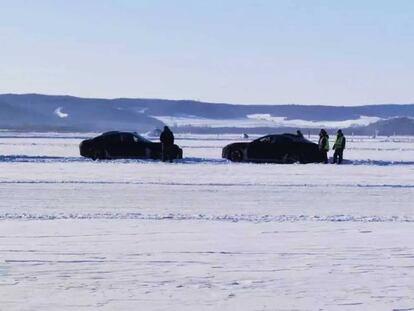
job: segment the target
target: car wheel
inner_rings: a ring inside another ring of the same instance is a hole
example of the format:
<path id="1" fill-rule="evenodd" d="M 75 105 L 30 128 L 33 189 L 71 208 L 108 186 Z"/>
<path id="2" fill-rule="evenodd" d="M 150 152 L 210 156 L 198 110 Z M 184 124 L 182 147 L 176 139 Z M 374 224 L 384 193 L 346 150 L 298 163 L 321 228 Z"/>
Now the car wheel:
<path id="1" fill-rule="evenodd" d="M 177 159 L 182 159 L 183 157 L 183 153 L 182 149 L 178 149 L 178 154 Z"/>
<path id="2" fill-rule="evenodd" d="M 241 150 L 237 149 L 233 150 L 231 150 L 230 155 L 230 160 L 235 162 L 239 162 L 243 160 L 243 152 Z"/>
<path id="3" fill-rule="evenodd" d="M 290 154 L 288 153 L 283 156 L 282 161 L 284 164 L 288 164 L 299 163 L 297 162 L 302 163 L 301 155 L 295 154 Z"/>
<path id="4" fill-rule="evenodd" d="M 92 158 L 94 160 L 98 159 L 99 160 L 107 159 L 108 158 L 108 154 L 106 150 L 105 149 L 103 150 L 95 150 L 93 155 Z"/>
<path id="5" fill-rule="evenodd" d="M 281 161 L 282 159 L 281 163 L 285 164 L 289 164 L 292 163 L 291 160 L 292 162 L 291 155 L 287 153 L 283 155 Z"/>
<path id="6" fill-rule="evenodd" d="M 299 154 L 298 158 L 298 162 L 301 164 L 306 164 L 305 157 L 304 158 L 303 154 Z"/>
<path id="7" fill-rule="evenodd" d="M 91 157 L 93 161 L 95 161 L 100 158 L 100 154 L 98 150 L 94 150 L 92 153 Z"/>

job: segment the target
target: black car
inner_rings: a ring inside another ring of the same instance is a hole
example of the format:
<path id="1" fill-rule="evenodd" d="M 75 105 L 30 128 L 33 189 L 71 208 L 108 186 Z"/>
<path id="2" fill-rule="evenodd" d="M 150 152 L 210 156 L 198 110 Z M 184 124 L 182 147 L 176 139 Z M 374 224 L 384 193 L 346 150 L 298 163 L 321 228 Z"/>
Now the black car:
<path id="1" fill-rule="evenodd" d="M 104 133 L 94 138 L 82 141 L 79 147 L 81 156 L 87 157 L 94 160 L 99 159 L 110 159 L 131 158 L 154 159 L 161 159 L 162 155 L 161 144 L 160 142 L 153 142 L 135 133 L 125 132 L 113 131 Z M 183 154 L 182 149 L 175 145 L 174 145 L 172 150 L 174 159 L 181 159 Z"/>
<path id="2" fill-rule="evenodd" d="M 324 161 L 319 150 L 318 145 L 306 139 L 302 135 L 288 134 L 280 134 L 278 135 L 268 135 L 257 139 L 248 143 L 233 143 L 224 147 L 222 153 L 222 157 L 236 162 L 254 162 L 277 163 L 314 163 L 312 162 L 318 163 Z"/>

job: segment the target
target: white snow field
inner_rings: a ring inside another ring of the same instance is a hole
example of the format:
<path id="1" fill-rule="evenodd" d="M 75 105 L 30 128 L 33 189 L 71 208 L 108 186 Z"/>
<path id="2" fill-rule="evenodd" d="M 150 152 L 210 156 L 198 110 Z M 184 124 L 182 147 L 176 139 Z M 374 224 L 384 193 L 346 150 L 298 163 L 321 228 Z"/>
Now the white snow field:
<path id="1" fill-rule="evenodd" d="M 312 121 L 296 119 L 287 119 L 289 118 L 279 116 L 275 117 L 269 114 L 252 114 L 245 117 L 246 118 L 232 119 L 211 119 L 188 115 L 180 116 L 152 116 L 155 118 L 170 126 L 176 127 L 189 126 L 195 126 L 215 128 L 220 127 L 252 128 L 261 127 L 270 127 L 315 128 L 343 128 L 363 126 L 382 120 L 381 118 L 377 117 L 360 116 L 359 119 L 339 121 Z M 67 117 L 67 114 L 65 114 L 60 111 L 61 107 L 59 107 L 55 113 L 59 112 L 58 117 Z"/>
<path id="2" fill-rule="evenodd" d="M 395 137 L 379 138 L 348 137 L 348 148 L 345 153 L 346 164 L 340 166 L 317 164 L 300 165 L 238 164 L 221 159 L 221 147 L 240 138 L 233 135 L 178 135 L 177 143 L 183 147 L 185 159 L 173 164 L 150 161 L 125 160 L 96 162 L 78 157 L 78 143 L 93 134 L 48 134 L 0 132 L 0 310 L 288 310 L 414 310 L 414 138 Z"/>

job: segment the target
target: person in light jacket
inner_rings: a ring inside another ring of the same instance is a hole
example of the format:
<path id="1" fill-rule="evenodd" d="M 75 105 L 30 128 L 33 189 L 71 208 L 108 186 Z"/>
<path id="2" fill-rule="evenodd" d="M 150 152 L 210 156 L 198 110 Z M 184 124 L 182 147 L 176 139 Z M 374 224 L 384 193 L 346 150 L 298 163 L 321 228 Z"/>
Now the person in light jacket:
<path id="1" fill-rule="evenodd" d="M 343 160 L 343 152 L 345 148 L 346 143 L 346 139 L 342 132 L 343 131 L 339 129 L 337 132 L 337 135 L 336 140 L 333 147 L 334 153 L 333 159 L 333 163 L 341 164 Z"/>

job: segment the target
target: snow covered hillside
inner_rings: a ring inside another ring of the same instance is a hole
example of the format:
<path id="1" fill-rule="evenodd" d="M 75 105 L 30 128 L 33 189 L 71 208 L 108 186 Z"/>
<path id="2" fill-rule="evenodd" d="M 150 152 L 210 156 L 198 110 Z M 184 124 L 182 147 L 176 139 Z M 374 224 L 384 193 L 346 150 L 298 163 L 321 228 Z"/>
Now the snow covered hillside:
<path id="1" fill-rule="evenodd" d="M 256 128 L 256 133 L 265 134 L 269 132 L 289 131 L 298 129 L 309 130 L 313 133 L 322 127 L 334 130 L 339 128 L 346 129 L 347 134 L 372 135 L 377 132 L 381 135 L 414 135 L 414 104 L 394 105 L 369 105 L 348 107 L 308 105 L 246 105 L 210 103 L 191 100 L 175 100 L 124 98 L 113 99 L 83 98 L 68 96 L 56 96 L 36 94 L 0 94 L 0 129 L 20 131 L 58 131 L 73 132 L 123 130 L 142 132 L 150 131 L 168 124 L 181 133 L 242 133 Z"/>
<path id="2" fill-rule="evenodd" d="M 81 140 L 94 134 L 49 134 L 0 132 L 0 310 L 316 310 L 414 310 L 414 137 L 383 138 L 348 137 L 348 148 L 345 152 L 346 164 L 340 166 L 318 164 L 298 165 L 239 164 L 221 159 L 221 148 L 231 142 L 240 141 L 236 135 L 178 135 L 177 143 L 184 149 L 184 159 L 172 164 L 155 161 L 121 160 L 95 162 L 79 157 L 78 145 Z"/>
<path id="3" fill-rule="evenodd" d="M 273 117 L 268 114 L 252 114 L 240 119 L 214 119 L 200 118 L 188 116 L 187 117 L 161 116 L 155 117 L 155 118 L 172 127 L 204 127 L 223 128 L 227 127 L 246 128 L 270 127 L 281 128 L 291 127 L 294 128 L 309 128 L 313 129 L 328 128 L 346 128 L 351 127 L 366 126 L 381 120 L 379 117 L 368 117 L 362 116 L 359 118 L 354 120 L 336 121 L 311 121 L 296 119 L 298 120 L 290 120 L 285 117 Z"/>

